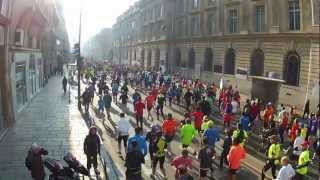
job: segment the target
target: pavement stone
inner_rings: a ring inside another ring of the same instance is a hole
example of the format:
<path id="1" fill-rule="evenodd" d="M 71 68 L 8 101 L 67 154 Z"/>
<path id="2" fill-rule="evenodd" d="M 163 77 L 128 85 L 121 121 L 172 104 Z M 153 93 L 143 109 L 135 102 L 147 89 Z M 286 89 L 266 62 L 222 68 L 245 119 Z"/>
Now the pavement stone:
<path id="1" fill-rule="evenodd" d="M 49 83 L 37 95 L 32 101 L 31 103 L 24 108 L 16 119 L 16 121 L 13 127 L 9 129 L 6 135 L 0 143 L 0 180 L 30 180 L 32 179 L 27 169 L 24 165 L 25 158 L 28 150 L 32 143 L 35 142 L 49 151 L 48 157 L 51 157 L 62 160 L 63 156 L 68 152 L 72 153 L 86 166 L 86 158 L 83 152 L 83 141 L 88 132 L 88 128 L 77 108 L 77 103 L 74 96 L 70 105 L 68 95 L 64 95 L 62 91 L 61 84 L 62 79 L 59 77 L 54 77 L 49 80 Z M 72 96 L 76 94 L 75 92 L 71 92 Z"/>

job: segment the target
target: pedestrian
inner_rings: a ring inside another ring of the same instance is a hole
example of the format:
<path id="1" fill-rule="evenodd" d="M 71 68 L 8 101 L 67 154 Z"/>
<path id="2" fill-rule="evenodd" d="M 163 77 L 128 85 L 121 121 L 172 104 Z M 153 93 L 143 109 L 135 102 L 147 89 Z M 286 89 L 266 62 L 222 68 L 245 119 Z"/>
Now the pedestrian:
<path id="1" fill-rule="evenodd" d="M 145 105 L 142 101 L 140 96 L 139 96 L 137 101 L 134 106 L 135 113 L 136 119 L 136 123 L 138 127 L 142 127 L 140 128 L 143 129 L 143 113 L 145 106 Z M 139 125 L 140 123 L 140 126 Z"/>
<path id="2" fill-rule="evenodd" d="M 128 101 L 128 97 L 127 92 L 123 91 L 122 90 L 120 97 L 119 98 L 121 101 L 122 105 L 126 106 L 126 105 Z"/>
<path id="3" fill-rule="evenodd" d="M 215 154 L 215 150 L 210 146 L 209 146 L 207 138 L 204 138 L 203 141 L 204 146 L 203 147 L 199 152 L 198 157 L 199 162 L 200 160 L 200 167 L 199 172 L 200 176 L 199 179 L 202 180 L 206 178 L 210 170 L 210 174 L 211 173 L 209 177 L 213 177 L 213 161 Z"/>
<path id="4" fill-rule="evenodd" d="M 279 131 L 280 141 L 283 145 L 284 141 L 284 135 L 286 131 L 287 133 L 288 125 L 289 117 L 289 113 L 285 111 L 283 114 L 283 116 L 282 114 L 280 118 Z"/>
<path id="5" fill-rule="evenodd" d="M 209 128 L 204 132 L 203 136 L 207 141 L 208 146 L 209 146 L 213 149 L 215 149 L 215 143 L 219 141 L 220 139 L 219 130 L 213 126 L 213 122 L 211 120 L 209 123 Z"/>
<path id="6" fill-rule="evenodd" d="M 209 116 L 211 112 L 211 107 L 205 96 L 203 96 L 201 102 L 200 100 L 199 106 L 202 112 L 203 113 L 205 114 L 203 115 Z"/>
<path id="7" fill-rule="evenodd" d="M 162 127 L 162 131 L 164 136 L 165 136 L 167 143 L 170 143 L 173 139 L 175 135 L 177 129 L 178 123 L 173 118 L 171 113 L 169 113 L 167 119 L 163 122 Z"/>
<path id="8" fill-rule="evenodd" d="M 134 106 L 138 101 L 140 97 L 141 99 L 141 96 L 139 92 L 138 93 L 138 89 L 135 89 L 135 91 L 132 95 L 133 103 Z"/>
<path id="9" fill-rule="evenodd" d="M 310 101 L 311 100 L 307 99 L 304 106 L 304 110 L 302 118 L 304 119 L 305 118 L 305 114 L 307 119 L 310 113 Z"/>
<path id="10" fill-rule="evenodd" d="M 165 96 L 165 94 L 164 93 L 160 93 L 157 98 L 157 105 L 156 109 L 157 115 L 157 120 L 159 120 L 159 118 L 160 114 L 163 118 L 163 120 L 165 119 L 163 111 L 165 99 L 166 99 Z"/>
<path id="11" fill-rule="evenodd" d="M 202 122 L 204 115 L 204 114 L 198 106 L 195 111 L 190 114 L 191 117 L 194 117 L 195 122 L 194 123 L 195 128 L 197 129 L 200 134 L 201 130 Z"/>
<path id="12" fill-rule="evenodd" d="M 167 148 L 167 144 L 166 140 L 164 136 L 160 136 L 160 137 L 156 143 L 155 150 L 154 148 L 155 152 L 153 159 L 152 160 L 152 176 L 154 179 L 156 172 L 157 165 L 159 162 L 160 169 L 164 176 L 164 179 L 168 179 L 166 177 L 166 172 L 164 167 L 165 157 L 165 149 Z"/>
<path id="13" fill-rule="evenodd" d="M 126 155 L 125 164 L 126 168 L 126 180 L 142 180 L 141 171 L 141 165 L 145 163 L 144 155 L 143 154 L 140 150 L 139 145 L 137 141 L 133 140 L 129 145 L 131 147 L 131 151 L 128 151 Z"/>
<path id="14" fill-rule="evenodd" d="M 228 174 L 229 180 L 235 180 L 236 178 L 236 174 L 239 170 L 241 165 L 241 160 L 245 159 L 246 155 L 246 152 L 244 148 L 239 144 L 242 142 L 238 140 L 240 139 L 233 139 L 232 146 L 230 149 L 230 150 L 227 157 L 229 169 Z"/>
<path id="15" fill-rule="evenodd" d="M 111 108 L 112 98 L 108 91 L 105 91 L 105 93 L 103 97 L 104 105 L 105 105 L 105 109 L 107 114 L 107 118 L 110 120 L 111 119 L 111 115 L 110 112 Z"/>
<path id="16" fill-rule="evenodd" d="M 144 156 L 147 155 L 147 145 L 145 137 L 142 136 L 143 131 L 142 128 L 138 127 L 136 127 L 135 130 L 135 135 L 129 138 L 128 141 L 128 147 L 127 151 L 129 152 L 132 151 L 133 147 L 132 146 L 132 142 L 134 141 L 138 142 L 138 147 Z"/>
<path id="17" fill-rule="evenodd" d="M 124 149 L 125 147 L 125 153 L 127 150 L 127 142 L 129 134 L 129 131 L 132 127 L 130 123 L 128 118 L 127 117 L 126 118 L 124 113 L 120 113 L 120 119 L 117 123 L 117 127 L 118 143 L 118 153 L 121 154 L 121 143 L 123 140 Z"/>
<path id="18" fill-rule="evenodd" d="M 319 120 L 316 118 L 315 113 L 311 113 L 308 125 L 308 136 L 316 137 L 317 135 L 318 128 L 320 125 L 319 123 L 320 117 Z"/>
<path id="19" fill-rule="evenodd" d="M 151 111 L 154 106 L 155 99 L 154 98 L 152 94 L 150 92 L 149 94 L 145 99 L 145 103 L 147 107 L 147 111 L 148 115 L 147 118 L 150 119 L 150 117 L 153 122 L 153 116 L 151 115 Z"/>
<path id="20" fill-rule="evenodd" d="M 158 140 L 161 138 L 162 134 L 161 127 L 158 125 L 152 125 L 151 130 L 152 131 L 147 132 L 146 137 L 146 141 L 150 142 L 149 143 L 149 148 L 148 146 L 149 151 L 150 159 L 153 160 L 156 152 L 157 146 L 156 148 Z M 152 166 L 152 161 L 151 163 L 151 168 Z"/>
<path id="21" fill-rule="evenodd" d="M 88 113 L 89 111 L 89 105 L 91 100 L 91 96 L 88 88 L 85 88 L 87 89 L 83 92 L 82 96 L 83 104 L 85 108 L 85 113 Z"/>
<path id="22" fill-rule="evenodd" d="M 184 148 L 190 147 L 189 146 L 192 142 L 192 140 L 196 137 L 197 133 L 197 131 L 191 123 L 191 121 L 189 118 L 186 122 L 186 124 L 182 126 L 182 128 L 180 130 L 180 134 L 182 146 Z"/>
<path id="23" fill-rule="evenodd" d="M 119 89 L 119 84 L 117 82 L 113 81 L 111 85 L 112 90 L 112 94 L 114 102 L 117 104 L 117 97 Z"/>
<path id="24" fill-rule="evenodd" d="M 227 156 L 230 150 L 232 143 L 232 130 L 230 129 L 226 129 L 225 132 L 226 132 L 226 136 L 225 136 L 223 145 L 223 149 L 220 156 L 220 162 L 219 167 L 221 171 L 223 168 L 223 163 L 224 161 L 227 165 L 228 163 Z"/>
<path id="25" fill-rule="evenodd" d="M 99 96 L 98 105 L 98 113 L 99 115 L 103 114 L 105 105 L 104 102 L 103 97 L 101 96 Z"/>
<path id="26" fill-rule="evenodd" d="M 100 151 L 101 143 L 100 138 L 97 133 L 97 129 L 95 126 L 91 126 L 89 130 L 89 134 L 86 137 L 84 141 L 84 152 L 87 157 L 87 168 L 90 173 L 90 171 L 92 163 L 95 170 L 96 172 L 98 164 L 97 163 L 97 157 L 98 153 L 100 156 Z"/>
<path id="27" fill-rule="evenodd" d="M 67 83 L 68 83 L 67 79 L 64 75 L 63 81 L 62 79 L 62 84 L 64 92 L 65 95 L 66 93 Z"/>
<path id="28" fill-rule="evenodd" d="M 301 130 L 298 130 L 298 135 L 295 139 L 293 145 L 292 159 L 296 161 L 297 161 L 299 157 L 302 152 L 303 148 L 302 150 L 302 144 L 304 143 L 305 139 L 302 135 L 301 132 Z"/>
<path id="29" fill-rule="evenodd" d="M 268 157 L 267 161 L 262 170 L 261 179 L 264 180 L 265 178 L 265 172 L 269 170 L 271 168 L 273 178 L 275 179 L 276 177 L 276 168 L 279 163 L 281 154 L 281 147 L 277 140 L 277 138 L 276 136 L 272 136 L 271 138 L 270 136 L 270 142 L 271 144 L 268 151 Z"/>
<path id="30" fill-rule="evenodd" d="M 175 178 L 176 180 L 180 180 L 180 179 L 182 175 L 186 175 L 188 171 L 188 169 L 191 169 L 192 165 L 192 159 L 189 157 L 188 152 L 189 154 L 188 150 L 184 149 L 182 151 L 182 155 L 177 157 L 172 160 L 171 165 L 175 167 L 176 169 L 175 174 Z"/>
<path id="31" fill-rule="evenodd" d="M 279 171 L 277 178 L 274 180 L 291 180 L 293 179 L 295 175 L 295 171 L 289 162 L 289 158 L 286 156 L 285 156 L 281 158 L 281 164 L 282 166 L 280 170 Z"/>
<path id="32" fill-rule="evenodd" d="M 301 180 L 305 179 L 306 174 L 307 176 L 308 171 L 308 167 L 310 163 L 310 158 L 309 145 L 308 141 L 306 141 L 301 145 L 302 147 L 302 152 L 299 157 L 298 162 L 298 164 L 295 169 L 296 169 L 296 174 L 294 179 L 297 180 Z"/>
<path id="33" fill-rule="evenodd" d="M 41 147 L 40 147 L 35 143 L 34 143 L 29 150 L 25 162 L 25 164 L 28 169 L 31 173 L 32 178 L 35 180 L 45 180 L 45 176 L 44 163 L 42 157 L 44 155 L 48 155 L 48 151 Z"/>
<path id="34" fill-rule="evenodd" d="M 186 105 L 186 110 L 189 111 L 191 103 L 191 102 L 193 95 L 191 91 L 190 92 L 190 88 L 188 88 L 186 93 L 184 94 L 184 98 Z"/>
<path id="35" fill-rule="evenodd" d="M 225 106 L 223 114 L 223 118 L 224 128 L 230 128 L 231 123 L 232 119 L 232 105 L 228 102 L 223 103 L 225 104 Z"/>
<path id="36" fill-rule="evenodd" d="M 269 123 L 272 121 L 273 117 L 273 111 L 274 113 L 273 109 L 272 104 L 273 103 L 269 102 L 266 107 L 264 111 L 264 112 L 263 118 L 264 117 L 263 121 L 264 119 L 263 123 L 265 128 L 269 127 Z"/>
<path id="37" fill-rule="evenodd" d="M 251 126 L 250 122 L 250 118 L 248 113 L 244 112 L 243 112 L 242 116 L 240 118 L 239 124 L 241 125 L 242 129 L 246 131 L 247 133 L 250 129 L 250 125 Z"/>

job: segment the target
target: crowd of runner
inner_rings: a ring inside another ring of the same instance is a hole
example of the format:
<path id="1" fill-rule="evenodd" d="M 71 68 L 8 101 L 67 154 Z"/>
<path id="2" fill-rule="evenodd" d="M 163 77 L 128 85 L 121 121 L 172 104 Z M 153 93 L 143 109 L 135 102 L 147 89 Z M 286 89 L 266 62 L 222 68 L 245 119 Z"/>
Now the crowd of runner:
<path id="1" fill-rule="evenodd" d="M 129 132 L 132 127 L 125 113 L 120 113 L 120 119 L 117 124 L 118 148 L 121 154 L 121 143 L 123 143 L 126 152 L 125 161 L 127 179 L 141 179 L 141 164 L 146 162 L 144 157 L 150 154 L 152 171 L 151 177 L 154 179 L 158 163 L 164 178 L 167 174 L 164 165 L 166 155 L 170 150 L 169 145 L 176 136 L 180 138 L 181 148 L 181 155 L 171 160 L 171 165 L 176 168 L 175 179 L 192 179 L 189 172 L 193 162 L 191 156 L 196 156 L 200 164 L 199 175 L 196 179 L 206 179 L 214 176 L 213 165 L 214 158 L 220 158 L 219 168 L 229 167 L 228 178 L 232 180 L 236 179 L 237 173 L 240 169 L 241 161 L 246 158 L 246 145 L 250 136 L 257 134 L 261 136 L 262 149 L 266 154 L 267 158 L 266 163 L 261 172 L 261 178 L 265 179 L 265 172 L 271 169 L 273 178 L 278 180 L 301 179 L 305 178 L 312 163 L 316 162 L 320 163 L 320 140 L 319 136 L 320 116 L 319 104 L 316 112 L 310 112 L 310 104 L 308 100 L 304 109 L 303 117 L 299 116 L 295 107 L 288 108 L 283 105 L 276 107 L 270 102 L 263 106 L 258 97 L 254 99 L 247 99 L 243 105 L 238 89 L 230 85 L 220 84 L 218 87 L 215 83 L 208 84 L 198 79 L 194 80 L 182 77 L 177 74 L 166 74 L 156 71 L 131 71 L 125 68 L 121 68 L 108 75 L 95 76 L 91 78 L 90 83 L 82 95 L 82 99 L 85 110 L 87 113 L 96 91 L 98 95 L 98 112 L 106 115 L 109 120 L 111 119 L 110 111 L 112 102 L 125 106 L 132 99 L 136 121 L 135 135 L 129 138 Z M 169 108 L 174 104 L 178 106 L 184 115 L 184 119 L 177 119 L 170 113 L 165 112 L 165 107 Z M 146 134 L 143 125 L 146 120 L 157 122 L 152 124 L 151 129 Z M 216 144 L 221 138 L 223 142 L 222 153 L 216 154 Z M 199 143 L 200 150 L 192 152 L 189 147 L 195 143 Z M 223 127 L 215 124 L 221 114 Z M 134 89 L 134 93 L 129 96 L 129 86 Z M 152 111 L 157 112 L 154 118 Z M 281 167 L 277 174 L 277 167 Z M 147 95 L 144 99 L 143 93 Z M 200 143 L 196 141 L 200 138 Z"/>

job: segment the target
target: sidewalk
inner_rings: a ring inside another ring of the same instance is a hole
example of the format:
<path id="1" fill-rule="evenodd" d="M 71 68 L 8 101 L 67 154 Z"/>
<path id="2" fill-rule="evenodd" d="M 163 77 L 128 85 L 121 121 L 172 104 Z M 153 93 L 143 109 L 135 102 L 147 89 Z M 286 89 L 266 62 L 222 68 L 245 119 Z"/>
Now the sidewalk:
<path id="1" fill-rule="evenodd" d="M 69 95 L 63 95 L 61 84 L 62 78 L 54 77 L 50 79 L 48 84 L 21 113 L 17 119 L 15 124 L 8 132 L 6 136 L 0 143 L 0 180 L 31 180 L 30 174 L 24 164 L 25 158 L 30 145 L 35 142 L 49 151 L 49 157 L 51 157 L 62 160 L 63 156 L 68 152 L 73 153 L 77 158 L 82 163 L 86 166 L 86 158 L 83 152 L 83 142 L 88 132 L 88 128 L 77 108 L 77 102 L 73 96 L 71 98 L 71 104 L 69 104 Z M 76 89 L 71 88 L 72 94 L 76 95 Z M 103 174 L 102 169 L 100 174 Z"/>

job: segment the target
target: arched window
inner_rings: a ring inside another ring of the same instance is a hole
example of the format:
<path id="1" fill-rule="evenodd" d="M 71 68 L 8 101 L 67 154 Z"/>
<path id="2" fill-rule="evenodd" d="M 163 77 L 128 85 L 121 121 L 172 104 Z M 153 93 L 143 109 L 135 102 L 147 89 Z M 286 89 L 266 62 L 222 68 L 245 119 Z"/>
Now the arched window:
<path id="1" fill-rule="evenodd" d="M 195 67 L 195 53 L 193 48 L 191 48 L 190 50 L 189 48 L 188 59 L 188 68 L 190 69 L 194 69 Z"/>
<path id="2" fill-rule="evenodd" d="M 158 49 L 156 49 L 155 56 L 155 68 L 158 70 L 160 66 L 160 50 Z"/>
<path id="3" fill-rule="evenodd" d="M 152 51 L 150 50 L 148 51 L 147 60 L 147 68 L 151 67 L 152 55 Z"/>
<path id="4" fill-rule="evenodd" d="M 289 52 L 284 62 L 284 72 L 283 76 L 285 81 L 288 85 L 297 86 L 299 85 L 300 66 L 300 59 L 299 55 L 295 52 Z"/>
<path id="5" fill-rule="evenodd" d="M 213 61 L 213 56 L 212 49 L 210 48 L 206 48 L 205 52 L 204 61 L 203 67 L 204 71 L 212 71 Z"/>
<path id="6" fill-rule="evenodd" d="M 224 67 L 224 73 L 226 74 L 230 74 L 234 75 L 235 73 L 235 53 L 234 49 L 230 48 L 229 48 L 226 53 Z"/>
<path id="7" fill-rule="evenodd" d="M 181 52 L 179 48 L 177 48 L 175 54 L 175 64 L 177 67 L 181 66 Z"/>
<path id="8" fill-rule="evenodd" d="M 145 63 L 145 52 L 144 48 L 141 52 L 141 65 L 144 69 Z"/>
<path id="9" fill-rule="evenodd" d="M 250 70 L 250 75 L 253 76 L 263 76 L 264 72 L 264 54 L 262 50 L 260 49 L 258 49 L 254 51 L 251 57 Z"/>

